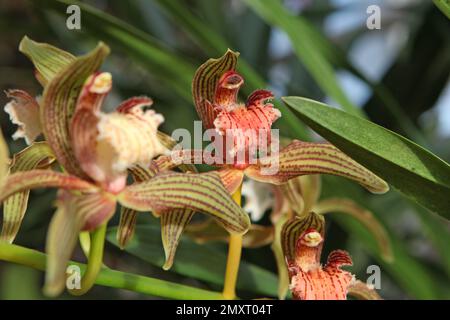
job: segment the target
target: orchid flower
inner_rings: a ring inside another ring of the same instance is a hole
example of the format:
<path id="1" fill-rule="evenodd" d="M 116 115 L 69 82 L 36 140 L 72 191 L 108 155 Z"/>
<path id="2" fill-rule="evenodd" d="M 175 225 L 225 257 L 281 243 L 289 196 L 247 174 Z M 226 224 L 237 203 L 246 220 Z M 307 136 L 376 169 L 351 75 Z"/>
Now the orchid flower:
<path id="1" fill-rule="evenodd" d="M 243 247 L 248 248 L 258 248 L 270 244 L 277 264 L 279 283 L 278 295 L 280 299 L 284 299 L 288 291 L 289 283 L 289 275 L 281 243 L 281 230 L 289 219 L 305 217 L 314 212 L 319 215 L 324 215 L 328 213 L 338 213 L 345 214 L 360 222 L 372 234 L 378 245 L 380 255 L 384 261 L 390 262 L 394 259 L 388 235 L 384 227 L 370 211 L 360 206 L 352 200 L 343 198 L 327 198 L 319 200 L 321 189 L 320 175 L 308 175 L 295 178 L 283 185 L 273 186 L 253 181 L 247 181 L 243 184 L 251 183 L 253 192 L 243 193 L 247 205 L 243 207 L 251 216 L 262 217 L 266 211 L 270 210 L 270 216 L 271 226 L 252 224 L 249 230 L 243 237 Z M 199 243 L 204 243 L 210 241 L 228 241 L 227 235 L 213 220 L 210 219 L 190 225 L 186 228 L 186 234 Z M 265 203 L 267 199 L 272 199 L 270 206 L 251 205 Z M 363 289 L 364 286 L 357 286 Z M 362 294 L 362 298 L 367 296 Z M 242 188 L 245 190 L 250 188 Z"/>
<path id="2" fill-rule="evenodd" d="M 349 294 L 368 299 L 380 299 L 376 292 L 371 288 L 355 278 L 350 272 L 341 269 L 342 266 L 352 266 L 352 259 L 346 251 L 340 250 L 333 251 L 329 254 L 326 265 L 322 266 L 320 261 L 322 248 L 324 239 L 324 217 L 311 211 L 309 214 L 301 218 L 297 217 L 287 221 L 284 225 L 281 234 L 283 250 L 289 270 L 290 286 L 294 299 L 305 300 L 345 300 Z"/>
<path id="3" fill-rule="evenodd" d="M 278 143 L 271 135 L 271 126 L 281 115 L 270 101 L 273 97 L 272 92 L 265 90 L 256 90 L 250 95 L 245 103 L 239 103 L 238 98 L 239 90 L 244 83 L 244 79 L 236 70 L 238 53 L 228 50 L 221 58 L 208 60 L 196 70 L 192 84 L 192 90 L 195 107 L 205 129 L 211 129 L 217 133 L 213 142 L 215 147 L 217 163 L 211 163 L 215 167 L 229 193 L 234 194 L 242 184 L 244 176 L 257 181 L 278 186 L 284 185 L 290 180 L 301 176 L 315 174 L 331 174 L 354 180 L 373 193 L 385 193 L 390 189 L 386 182 L 329 143 L 313 143 L 294 140 L 277 153 L 267 149 L 270 143 Z M 210 164 L 209 159 L 205 159 L 204 150 L 177 150 L 168 155 L 162 155 L 153 162 L 160 171 L 172 169 L 178 166 L 200 162 Z M 250 246 L 257 240 L 269 244 L 274 234 L 273 229 L 256 226 L 252 226 L 250 231 L 244 240 Z M 178 239 L 192 218 L 193 212 L 187 212 L 184 219 L 178 217 L 166 222 Z M 127 235 L 126 241 L 118 241 L 125 245 L 130 238 L 128 230 L 133 230 L 136 219 L 130 215 L 120 221 L 119 234 Z M 213 222 L 207 221 L 202 226 L 197 225 L 192 228 L 198 231 L 197 235 L 210 228 L 218 229 Z M 229 237 L 217 229 L 208 233 L 208 235 L 221 239 Z M 172 241 L 171 254 L 172 258 L 179 240 Z M 267 170 L 274 163 L 278 163 L 278 171 Z M 241 134 L 247 131 L 254 134 Z M 267 139 L 260 139 L 263 135 Z"/>
<path id="4" fill-rule="evenodd" d="M 230 233 L 245 233 L 249 226 L 249 219 L 243 210 L 233 201 L 216 173 L 201 174 L 170 172 L 161 173 L 156 169 L 152 170 L 152 159 L 168 151 L 164 145 L 165 140 L 157 130 L 164 117 L 142 107 L 152 105 L 152 99 L 145 97 L 135 97 L 122 102 L 114 112 L 108 114 L 101 112 L 101 106 L 112 85 L 111 73 L 97 71 L 103 60 L 109 54 L 109 48 L 102 43 L 85 56 L 77 57 L 49 45 L 37 43 L 25 37 L 21 43 L 20 50 L 30 57 L 36 68 L 36 76 L 44 87 L 43 98 L 38 102 L 25 92 L 18 90 L 9 91 L 9 96 L 14 99 L 6 107 L 15 124 L 19 124 L 19 133 L 15 137 L 23 136 L 31 145 L 14 156 L 0 199 L 4 204 L 4 220 L 1 239 L 12 242 L 18 230 L 26 208 L 29 191 L 35 188 L 54 187 L 59 189 L 56 212 L 52 219 L 47 236 L 47 247 L 48 257 L 45 290 L 48 295 L 58 295 L 64 287 L 66 265 L 74 249 L 80 230 L 103 230 L 116 209 L 119 202 L 125 210 L 149 211 L 165 220 L 167 215 L 179 215 L 188 211 L 198 211 L 212 215 Z M 126 186 L 128 172 L 132 172 L 137 182 Z M 45 141 L 32 143 L 40 133 L 36 128 L 41 128 Z M 63 172 L 55 171 L 49 166 L 57 161 Z M 92 281 L 81 289 L 86 292 L 92 285 Z M 3 145 L 0 145 L 3 163 Z"/>

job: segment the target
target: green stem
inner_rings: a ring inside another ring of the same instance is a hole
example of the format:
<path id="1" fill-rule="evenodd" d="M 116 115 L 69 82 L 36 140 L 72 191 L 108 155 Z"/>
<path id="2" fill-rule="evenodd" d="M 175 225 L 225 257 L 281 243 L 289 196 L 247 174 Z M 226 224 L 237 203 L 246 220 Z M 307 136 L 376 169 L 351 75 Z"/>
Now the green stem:
<path id="1" fill-rule="evenodd" d="M 95 284 L 114 288 L 129 290 L 148 295 L 172 299 L 192 299 L 197 300 L 212 299 L 223 299 L 222 293 L 210 291 L 153 278 L 118 271 L 110 269 L 101 269 L 95 281 Z M 0 260 L 7 261 L 31 267 L 38 270 L 45 271 L 47 257 L 45 253 L 15 245 L 4 243 L 0 243 Z M 80 267 L 81 271 L 86 270 L 86 265 L 74 262 L 69 262 Z"/>
<path id="2" fill-rule="evenodd" d="M 68 291 L 73 295 L 79 296 L 85 294 L 91 289 L 94 284 L 98 274 L 101 270 L 103 258 L 104 246 L 106 231 L 107 224 L 105 223 L 92 233 L 91 243 L 86 271 L 83 275 L 81 281 L 80 289 L 69 289 Z"/>

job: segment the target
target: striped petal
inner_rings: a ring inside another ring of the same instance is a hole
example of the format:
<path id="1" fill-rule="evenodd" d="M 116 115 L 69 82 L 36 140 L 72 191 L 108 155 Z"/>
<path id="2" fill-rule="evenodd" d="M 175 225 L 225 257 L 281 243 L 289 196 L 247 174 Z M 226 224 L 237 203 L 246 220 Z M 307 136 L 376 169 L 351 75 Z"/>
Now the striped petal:
<path id="1" fill-rule="evenodd" d="M 134 235 L 136 224 L 138 212 L 132 209 L 124 207 L 121 207 L 120 218 L 118 227 L 116 235 L 116 239 L 120 248 L 123 250 L 127 245 Z"/>
<path id="2" fill-rule="evenodd" d="M 175 254 L 182 234 L 185 228 L 190 221 L 195 212 L 191 210 L 187 210 L 183 208 L 179 209 L 176 209 L 161 213 L 161 231 L 162 241 L 165 253 L 165 262 L 163 266 L 163 270 L 168 270 L 172 267 L 174 260 Z"/>
<path id="3" fill-rule="evenodd" d="M 86 55 L 77 58 L 64 67 L 49 81 L 44 90 L 42 106 L 40 110 L 41 121 L 45 138 L 53 150 L 59 163 L 64 167 L 67 172 L 82 177 L 86 177 L 86 175 L 80 167 L 73 151 L 71 142 L 69 129 L 71 121 L 77 105 L 77 101 L 86 79 L 96 71 L 100 66 L 103 60 L 109 53 L 109 48 L 101 42 L 98 47 Z"/>
<path id="4" fill-rule="evenodd" d="M 15 194 L 5 200 L 3 208 L 3 224 L 0 239 L 7 242 L 12 243 L 19 229 L 27 208 L 29 193 L 29 189 Z M 20 152 L 14 155 L 10 169 L 10 174 L 23 171 L 28 171 L 37 168 L 47 168 L 54 160 L 52 152 L 48 145 L 44 142 L 37 142 L 26 148 Z"/>
<path id="5" fill-rule="evenodd" d="M 173 209 L 190 209 L 194 211 L 198 211 L 212 215 L 226 229 L 231 233 L 237 233 L 242 234 L 246 232 L 250 225 L 249 217 L 233 200 L 222 183 L 218 174 L 212 172 L 200 174 L 188 173 L 172 173 L 160 173 L 150 180 L 140 183 L 133 184 L 120 193 L 118 197 L 120 204 L 138 211 L 152 211 L 156 213 L 163 213 Z"/>
<path id="6" fill-rule="evenodd" d="M 329 143 L 311 143 L 295 140 L 276 155 L 271 156 L 265 159 L 257 165 L 253 165 L 246 169 L 245 173 L 250 177 L 263 182 L 267 182 L 275 184 L 281 184 L 295 177 L 312 174 L 330 174 L 344 177 L 356 181 L 368 190 L 374 193 L 386 193 L 389 189 L 387 183 L 373 173 L 356 162 Z M 278 162 L 279 166 L 277 172 L 265 175 L 264 169 L 273 171 L 266 168 Z"/>
<path id="7" fill-rule="evenodd" d="M 217 171 L 221 179 L 223 184 L 230 194 L 234 194 L 239 187 L 241 186 L 243 179 L 244 176 L 242 170 L 233 169 L 232 167 L 226 167 L 222 169 Z"/>
<path id="8" fill-rule="evenodd" d="M 8 176 L 5 182 L 3 191 L 0 195 L 0 202 L 3 202 L 4 200 L 18 192 L 32 189 L 49 187 L 60 188 L 68 190 L 78 190 L 84 192 L 95 192 L 98 188 L 94 185 L 77 177 L 70 175 L 49 170 L 36 169 L 29 171 L 23 171 L 12 174 Z"/>
<path id="9" fill-rule="evenodd" d="M 376 290 L 365 283 L 359 280 L 357 280 L 352 282 L 348 288 L 348 295 L 356 298 L 360 300 L 382 300 L 382 299 L 379 295 Z"/>
<path id="10" fill-rule="evenodd" d="M 319 214 L 332 213 L 330 212 L 343 213 L 349 215 L 363 224 L 376 239 L 382 258 L 388 262 L 392 262 L 394 258 L 388 234 L 383 226 L 374 216 L 370 211 L 361 207 L 353 201 L 348 199 L 330 198 L 321 201 L 314 206 L 313 210 Z"/>
<path id="11" fill-rule="evenodd" d="M 296 257 L 297 243 L 302 234 L 306 232 L 307 230 L 312 229 L 316 230 L 320 234 L 324 233 L 325 222 L 324 217 L 313 212 L 310 212 L 309 214 L 303 217 L 296 217 L 287 221 L 283 226 L 281 233 L 281 243 L 283 250 L 284 255 L 289 265 L 295 262 Z M 320 257 L 320 249 L 318 253 Z"/>
<path id="12" fill-rule="evenodd" d="M 221 58 L 215 59 L 210 59 L 200 66 L 197 70 L 194 76 L 192 86 L 192 91 L 196 110 L 206 129 L 213 128 L 213 123 L 216 116 L 216 112 L 212 104 L 215 96 L 218 83 L 223 74 L 236 68 L 237 60 L 239 53 L 228 50 Z"/>
<path id="13" fill-rule="evenodd" d="M 104 193 L 95 193 L 81 196 L 73 194 L 67 191 L 60 191 L 57 203 L 57 210 L 51 221 L 47 237 L 46 250 L 48 254 L 46 275 L 44 291 L 48 296 L 55 296 L 61 293 L 64 288 L 66 280 L 66 266 L 71 256 L 77 242 L 78 235 L 82 229 L 94 229 L 102 223 L 111 217 L 115 210 L 116 203 L 112 196 Z"/>
<path id="14" fill-rule="evenodd" d="M 12 99 L 4 108 L 5 112 L 9 114 L 12 123 L 18 126 L 17 130 L 12 136 L 15 141 L 20 138 L 24 138 L 27 144 L 30 145 L 40 135 L 42 130 L 39 115 L 39 106 L 37 101 L 26 92 L 21 90 L 7 90 L 6 94 L 8 98 Z"/>
<path id="15" fill-rule="evenodd" d="M 137 211 L 126 207 L 122 207 L 121 210 L 119 223 L 116 235 L 116 238 L 120 248 L 124 249 L 128 243 L 132 238 L 134 234 L 135 227 L 138 213 Z M 155 175 L 157 171 L 151 170 L 139 165 L 134 165 L 128 170 L 131 175 L 136 182 L 141 182 L 149 180 Z"/>
<path id="16" fill-rule="evenodd" d="M 19 51 L 25 54 L 33 63 L 36 69 L 36 77 L 43 87 L 44 86 L 63 69 L 76 59 L 73 55 L 60 49 L 45 43 L 39 43 L 32 40 L 25 36 L 22 40 L 19 46 Z"/>

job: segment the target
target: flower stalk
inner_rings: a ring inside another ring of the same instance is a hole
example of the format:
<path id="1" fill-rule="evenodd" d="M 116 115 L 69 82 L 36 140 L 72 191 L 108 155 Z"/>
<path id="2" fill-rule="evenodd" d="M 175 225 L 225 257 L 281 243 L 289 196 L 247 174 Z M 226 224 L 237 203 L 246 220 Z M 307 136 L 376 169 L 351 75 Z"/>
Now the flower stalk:
<path id="1" fill-rule="evenodd" d="M 81 282 L 80 289 L 72 289 L 68 290 L 71 294 L 76 296 L 80 296 L 84 294 L 90 290 L 95 283 L 95 281 L 102 267 L 102 263 L 104 250 L 104 245 L 106 233 L 107 226 L 106 222 L 98 228 L 92 232 L 92 239 L 88 258 L 88 262 L 86 270 L 82 277 Z"/>
<path id="2" fill-rule="evenodd" d="M 225 277 L 223 292 L 223 298 L 228 300 L 232 300 L 236 298 L 236 286 L 239 268 L 242 250 L 242 246 L 243 236 L 238 234 L 230 234 L 228 254 L 227 261 Z M 241 207 L 241 196 L 242 182 L 241 184 L 232 196 L 233 200 Z"/>
<path id="3" fill-rule="evenodd" d="M 103 268 L 99 272 L 95 282 L 96 285 L 104 286 L 113 288 L 129 290 L 151 296 L 156 296 L 169 299 L 177 299 L 184 300 L 188 299 L 211 300 L 215 300 L 222 299 L 222 293 L 201 289 L 154 278 Z M 11 262 L 26 266 L 42 271 L 46 271 L 46 265 L 47 255 L 38 251 L 3 242 L 0 245 L 0 260 Z M 86 269 L 86 265 L 70 261 L 69 263 L 79 266 L 82 272 Z"/>

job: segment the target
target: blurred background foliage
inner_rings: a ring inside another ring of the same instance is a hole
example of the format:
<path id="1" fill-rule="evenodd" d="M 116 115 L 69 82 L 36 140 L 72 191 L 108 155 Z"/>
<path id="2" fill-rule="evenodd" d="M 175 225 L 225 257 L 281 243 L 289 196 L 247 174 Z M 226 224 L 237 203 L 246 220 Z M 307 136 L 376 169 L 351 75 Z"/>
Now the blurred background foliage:
<path id="1" fill-rule="evenodd" d="M 33 75 L 32 65 L 17 49 L 20 40 L 25 34 L 37 41 L 50 43 L 76 54 L 84 53 L 100 40 L 111 46 L 113 52 L 102 68 L 113 74 L 114 88 L 105 105 L 111 110 L 123 99 L 135 95 L 148 95 L 154 99 L 156 110 L 164 114 L 166 120 L 162 129 L 168 133 L 177 128 L 193 128 L 193 120 L 197 119 L 190 95 L 190 83 L 196 67 L 208 58 L 221 56 L 228 47 L 241 53 L 238 70 L 244 74 L 246 81 L 244 93 L 267 86 L 279 96 L 288 95 L 303 96 L 341 107 L 346 111 L 361 115 L 424 146 L 445 160 L 450 161 L 450 25 L 448 20 L 430 1 L 418 0 L 185 0 L 95 0 L 78 2 L 65 0 L 33 0 L 0 1 L 0 89 L 19 88 L 38 96 L 41 90 Z M 323 197 L 338 196 L 350 198 L 373 211 L 386 227 L 392 240 L 396 260 L 389 265 L 381 259 L 372 236 L 357 222 L 344 216 L 332 215 L 328 222 L 325 254 L 335 248 L 346 248 L 354 258 L 352 270 L 359 279 L 367 279 L 366 266 L 374 264 L 380 265 L 382 273 L 380 294 L 387 299 L 450 299 L 450 228 L 448 222 L 406 199 L 394 190 L 383 196 L 370 195 L 358 186 L 341 178 L 323 177 Z M 183 237 L 172 271 L 162 272 L 163 256 L 158 221 L 146 213 L 139 216 L 139 229 L 127 251 L 121 251 L 114 244 L 114 234 L 112 229 L 104 263 L 113 268 L 211 289 L 220 289 L 225 266 L 226 248 L 223 244 L 213 243 L 201 246 Z M 269 247 L 244 251 L 238 286 L 240 297 L 276 296 L 277 288 L 276 266 Z M 53 191 L 32 191 L 27 215 L 15 243 L 43 251 L 45 244 L 45 236 L 52 210 Z M 43 274 L 32 269 L 0 262 L 0 299 L 25 299 L 44 298 L 41 293 Z M 284 115 L 278 125 L 282 135 L 306 139 L 320 139 L 291 115 L 282 104 L 278 103 Z M 147 298 L 136 293 L 100 287 L 96 287 L 83 298 Z M 66 7 L 72 3 L 81 5 L 81 30 L 67 30 L 66 25 Z M 370 30 L 366 27 L 367 7 L 373 3 L 381 7 L 381 30 Z M 9 122 L 5 113 L 1 112 L 1 127 L 5 135 L 10 137 L 15 129 Z M 24 148 L 24 142 L 9 140 L 11 153 Z M 74 259 L 84 261 L 82 251 L 78 248 Z M 6 96 L 0 95 L 0 105 L 6 104 Z M 267 218 L 257 223 L 270 223 Z"/>

